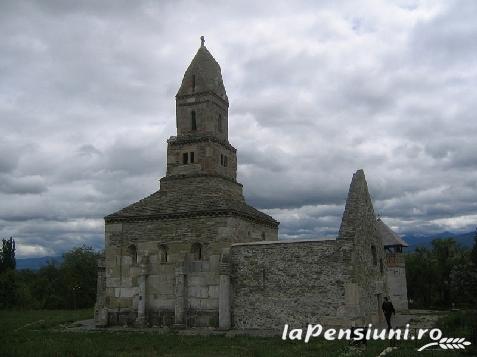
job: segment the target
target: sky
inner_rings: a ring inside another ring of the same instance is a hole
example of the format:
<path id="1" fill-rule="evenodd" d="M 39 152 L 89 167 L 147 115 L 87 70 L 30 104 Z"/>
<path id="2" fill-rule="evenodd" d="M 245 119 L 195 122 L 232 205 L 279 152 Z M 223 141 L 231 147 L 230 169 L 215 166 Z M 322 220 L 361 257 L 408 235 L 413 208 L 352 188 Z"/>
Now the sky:
<path id="1" fill-rule="evenodd" d="M 238 179 L 243 185 L 247 201 L 280 221 L 279 238 L 336 237 L 352 175 L 357 169 L 364 169 L 376 212 L 399 234 L 430 234 L 443 231 L 466 232 L 474 230 L 477 223 L 477 2 L 473 1 L 239 1 L 125 1 L 4 0 L 0 2 L 0 238 L 13 236 L 17 243 L 17 258 L 56 255 L 83 243 L 101 249 L 104 239 L 103 217 L 156 191 L 166 168 L 166 139 L 175 134 L 175 96 L 187 67 L 200 45 L 200 36 L 205 35 L 206 46 L 220 64 L 229 100 L 229 141 L 238 151 Z"/>

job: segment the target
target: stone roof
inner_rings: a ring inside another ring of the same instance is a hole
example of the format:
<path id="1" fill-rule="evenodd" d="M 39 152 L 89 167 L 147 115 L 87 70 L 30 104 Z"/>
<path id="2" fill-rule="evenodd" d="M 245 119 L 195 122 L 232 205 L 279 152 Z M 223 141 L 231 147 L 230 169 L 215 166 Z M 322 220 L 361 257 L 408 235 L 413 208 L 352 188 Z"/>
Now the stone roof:
<path id="1" fill-rule="evenodd" d="M 408 244 L 393 231 L 392 231 L 390 227 L 385 224 L 380 218 L 378 218 L 376 223 L 378 234 L 380 234 L 383 242 L 384 246 L 394 246 L 399 245 L 404 247 L 408 247 Z"/>
<path id="2" fill-rule="evenodd" d="M 222 78 L 220 65 L 218 63 L 203 44 L 198 50 L 195 56 L 186 71 L 183 78 L 181 86 L 176 96 L 177 97 L 187 95 L 191 95 L 202 92 L 212 92 L 228 103 L 228 99 Z M 192 89 L 192 78 L 195 74 L 195 90 Z"/>
<path id="3" fill-rule="evenodd" d="M 280 224 L 270 216 L 250 206 L 243 201 L 222 197 L 215 196 L 211 197 L 205 196 L 194 197 L 185 195 L 179 200 L 161 191 L 157 191 L 149 196 L 118 211 L 105 217 L 105 221 L 128 220 L 137 220 L 178 218 L 200 216 L 239 216 L 264 223 L 274 226 L 278 226 Z"/>

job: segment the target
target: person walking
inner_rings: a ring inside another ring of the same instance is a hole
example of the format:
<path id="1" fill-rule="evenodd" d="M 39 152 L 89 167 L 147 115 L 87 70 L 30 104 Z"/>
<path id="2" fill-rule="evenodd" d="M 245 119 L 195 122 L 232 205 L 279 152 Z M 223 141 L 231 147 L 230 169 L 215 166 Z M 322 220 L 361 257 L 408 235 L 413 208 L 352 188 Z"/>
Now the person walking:
<path id="1" fill-rule="evenodd" d="M 382 309 L 385 316 L 388 328 L 389 329 L 391 329 L 391 318 L 394 313 L 395 316 L 395 310 L 391 301 L 390 302 L 388 297 L 384 297 L 384 301 L 382 305 Z"/>

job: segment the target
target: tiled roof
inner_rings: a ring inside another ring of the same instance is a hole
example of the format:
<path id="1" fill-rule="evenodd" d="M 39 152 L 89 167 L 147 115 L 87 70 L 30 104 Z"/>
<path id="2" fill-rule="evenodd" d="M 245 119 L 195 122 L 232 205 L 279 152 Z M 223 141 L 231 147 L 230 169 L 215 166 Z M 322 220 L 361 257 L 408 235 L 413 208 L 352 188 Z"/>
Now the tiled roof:
<path id="1" fill-rule="evenodd" d="M 164 219 L 170 218 L 189 217 L 196 216 L 237 215 L 272 225 L 276 226 L 280 223 L 275 221 L 272 217 L 250 206 L 243 201 L 224 197 L 201 195 L 194 197 L 187 195 L 178 198 L 176 195 L 171 196 L 158 190 L 151 195 L 116 212 L 105 217 L 105 221 L 125 220 Z"/>
<path id="2" fill-rule="evenodd" d="M 384 246 L 392 246 L 399 245 L 404 247 L 408 247 L 408 244 L 393 231 L 392 231 L 390 227 L 385 224 L 379 217 L 376 222 L 378 234 L 380 234 L 383 242 Z"/>

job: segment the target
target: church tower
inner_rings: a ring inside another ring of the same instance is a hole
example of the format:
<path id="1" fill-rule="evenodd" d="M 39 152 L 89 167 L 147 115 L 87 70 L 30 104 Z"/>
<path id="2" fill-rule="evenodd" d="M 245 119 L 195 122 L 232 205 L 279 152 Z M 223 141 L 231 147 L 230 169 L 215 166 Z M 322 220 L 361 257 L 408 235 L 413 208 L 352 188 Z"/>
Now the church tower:
<path id="1" fill-rule="evenodd" d="M 143 326 L 146 320 L 153 324 L 204 326 L 210 326 L 212 321 L 218 321 L 220 280 L 221 256 L 232 244 L 237 243 L 278 239 L 278 222 L 271 217 L 247 204 L 244 198 L 242 185 L 237 182 L 237 162 L 236 149 L 228 142 L 228 99 L 222 78 L 220 66 L 207 49 L 202 36 L 201 45 L 185 73 L 176 97 L 176 135 L 167 139 L 167 165 L 166 176 L 160 179 L 160 190 L 112 214 L 105 217 L 105 260 L 98 276 L 97 325 L 114 324 L 124 324 L 124 320 L 134 319 L 135 323 Z"/>
<path id="2" fill-rule="evenodd" d="M 167 176 L 205 174 L 222 176 L 235 181 L 237 169 L 236 149 L 228 141 L 228 110 L 229 104 L 221 73 L 221 69 L 219 65 L 204 45 L 204 38 L 201 36 L 201 45 L 185 73 L 180 87 L 176 97 L 176 118 L 177 136 L 172 137 L 168 140 L 167 171 Z"/>

